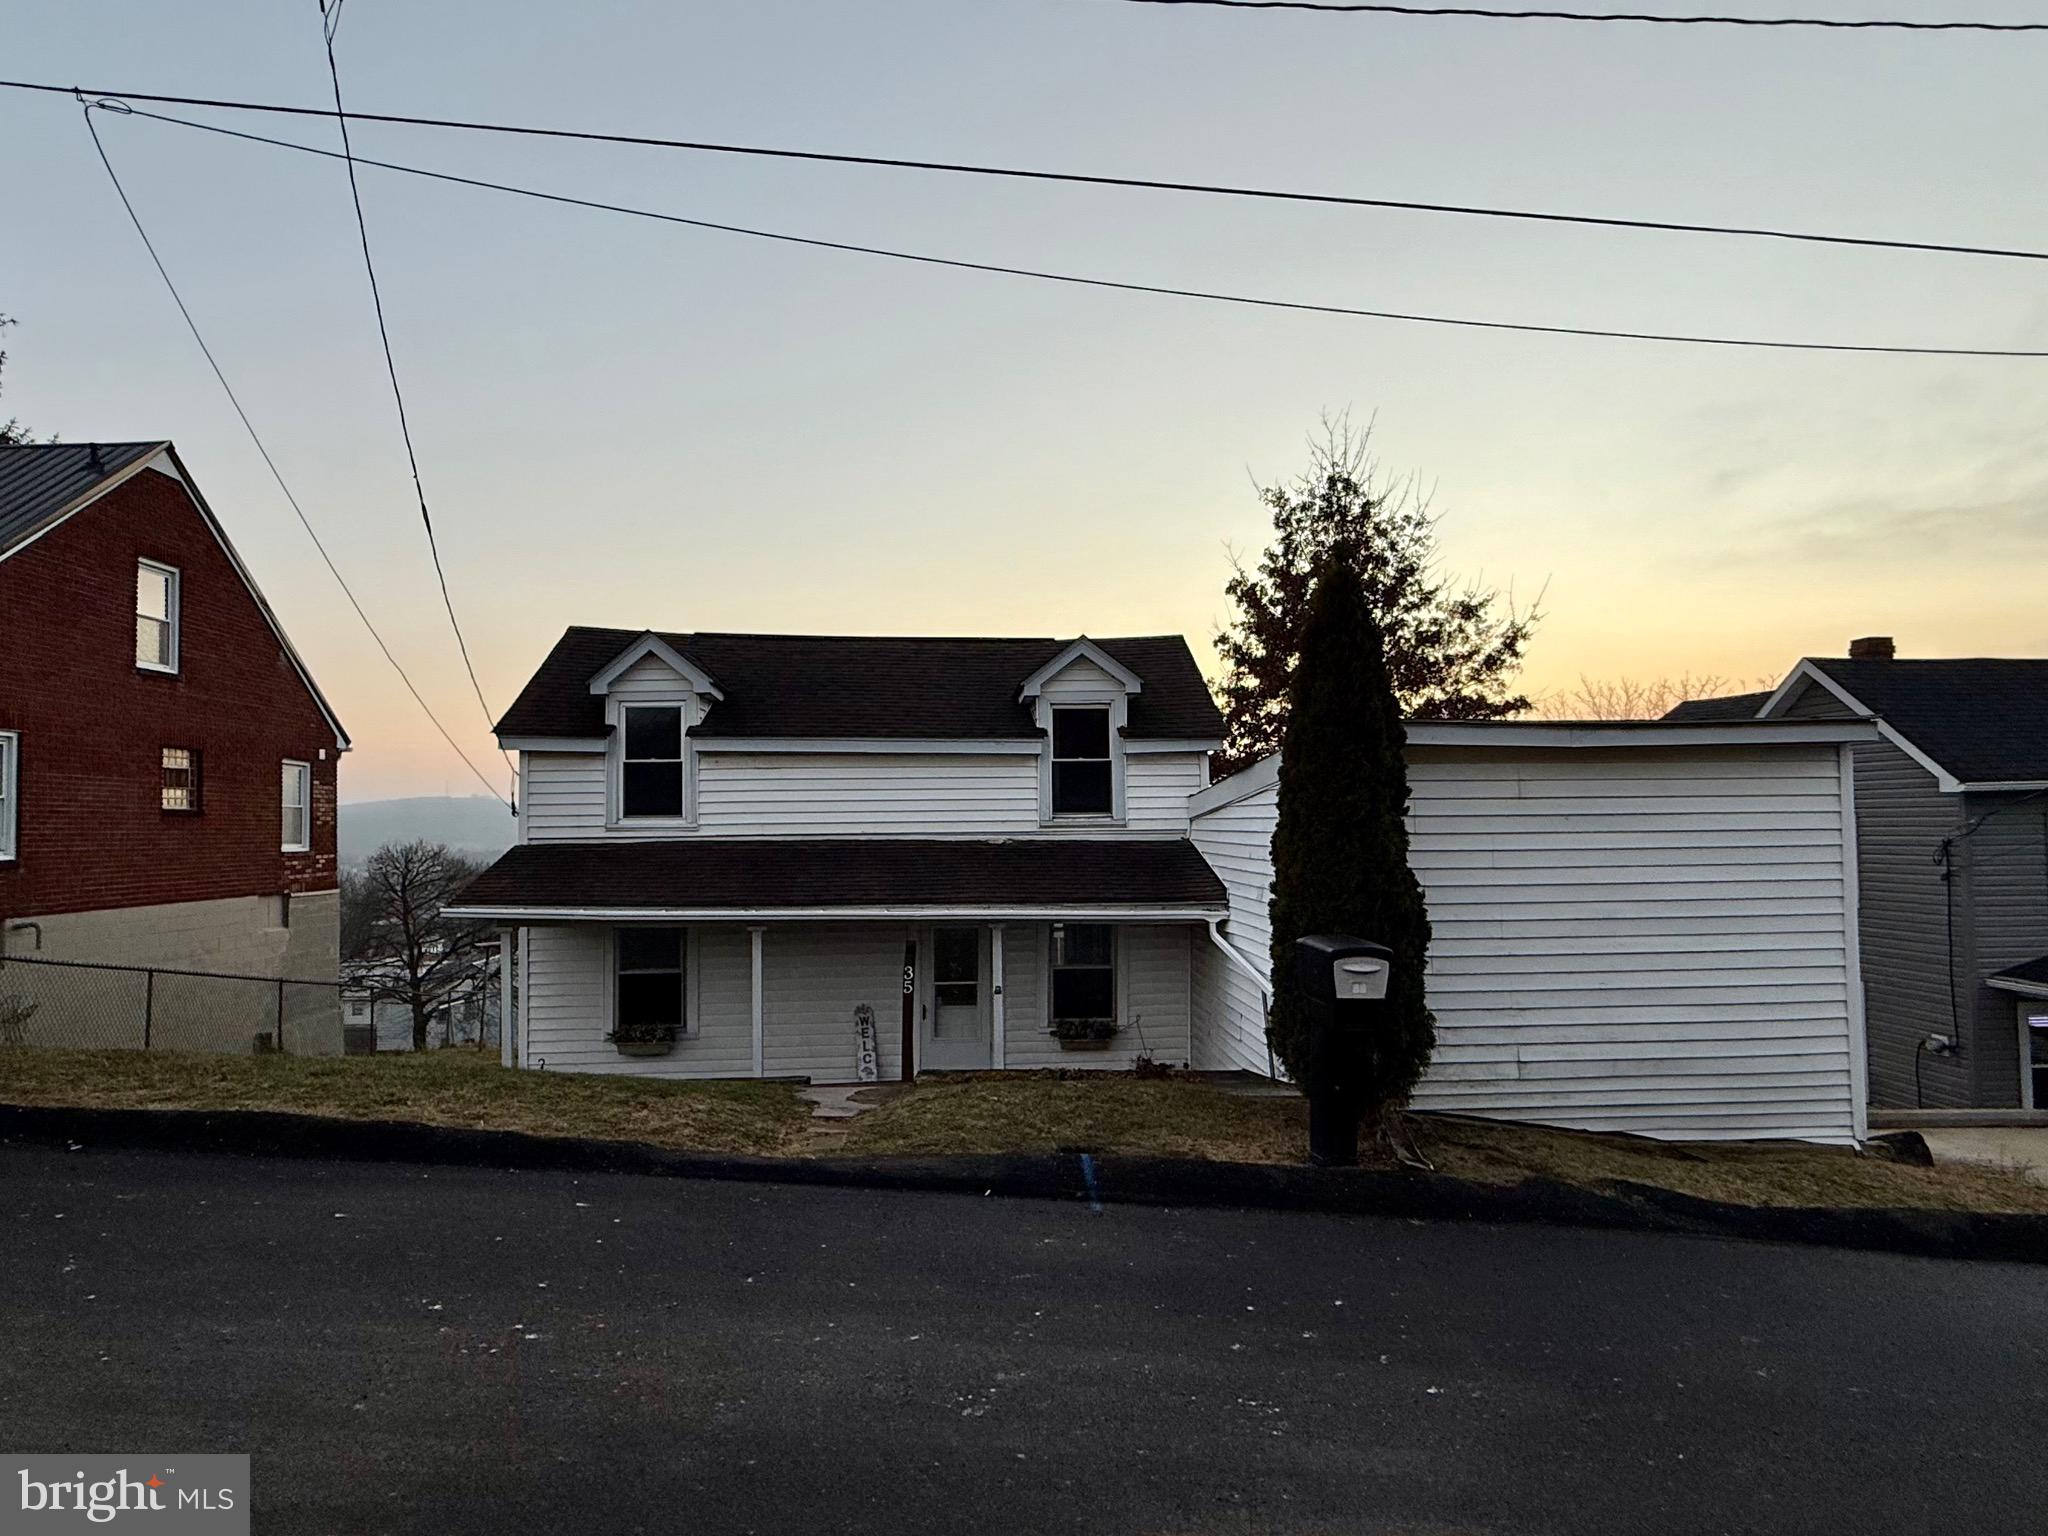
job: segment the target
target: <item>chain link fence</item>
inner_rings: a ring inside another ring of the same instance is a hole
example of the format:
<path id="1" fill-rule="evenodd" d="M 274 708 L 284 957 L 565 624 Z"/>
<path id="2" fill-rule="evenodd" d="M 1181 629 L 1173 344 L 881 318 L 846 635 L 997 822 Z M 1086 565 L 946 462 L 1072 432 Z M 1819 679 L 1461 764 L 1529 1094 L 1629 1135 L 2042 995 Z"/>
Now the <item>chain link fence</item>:
<path id="1" fill-rule="evenodd" d="M 168 1050 L 237 1053 L 284 1051 L 306 1055 L 334 1055 L 342 1049 L 339 983 L 51 959 L 11 955 L 0 960 L 0 1045 L 58 1048 Z"/>

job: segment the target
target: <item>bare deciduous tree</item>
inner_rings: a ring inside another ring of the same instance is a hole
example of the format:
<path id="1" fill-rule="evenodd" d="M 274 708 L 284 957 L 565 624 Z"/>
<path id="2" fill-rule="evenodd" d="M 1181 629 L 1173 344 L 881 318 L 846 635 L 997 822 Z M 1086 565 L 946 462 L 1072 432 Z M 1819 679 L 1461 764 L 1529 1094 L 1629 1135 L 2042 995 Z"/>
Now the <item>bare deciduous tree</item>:
<path id="1" fill-rule="evenodd" d="M 1597 679 L 1582 675 L 1575 686 L 1535 696 L 1526 714 L 1533 718 L 1575 720 L 1658 720 L 1679 702 L 1750 693 L 1768 693 L 1777 686 L 1778 678 L 1766 677 L 1745 680 L 1718 673 L 1699 674 L 1683 673 L 1674 677 Z"/>
<path id="2" fill-rule="evenodd" d="M 361 872 L 344 879 L 342 909 L 343 953 L 365 963 L 371 998 L 402 1003 L 411 1012 L 414 1050 L 425 1050 L 430 1017 L 454 988 L 472 980 L 494 935 L 490 924 L 452 920 L 442 914 L 454 895 L 478 873 L 481 866 L 434 842 L 388 844 L 374 852 Z"/>

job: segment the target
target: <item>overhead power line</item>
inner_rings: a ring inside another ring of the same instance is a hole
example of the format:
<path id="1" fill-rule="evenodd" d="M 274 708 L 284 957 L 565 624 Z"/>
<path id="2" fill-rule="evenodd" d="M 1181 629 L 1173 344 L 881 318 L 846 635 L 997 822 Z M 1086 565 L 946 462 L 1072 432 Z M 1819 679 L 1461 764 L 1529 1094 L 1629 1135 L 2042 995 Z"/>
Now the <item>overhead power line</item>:
<path id="1" fill-rule="evenodd" d="M 1055 283 L 1266 309 L 1474 329 L 1721 347 L 1823 352 L 1959 357 L 2048 358 L 2048 351 L 1839 343 L 1671 333 L 1555 325 L 1389 311 L 1118 280 L 1050 270 L 953 258 L 713 221 L 357 156 L 356 164 L 422 178 L 565 205 L 805 247 L 886 258 L 929 266 L 1020 277 Z M 335 151 L 226 127 L 129 108 L 126 115 L 328 158 L 341 158 Z"/>
<path id="2" fill-rule="evenodd" d="M 85 120 L 95 148 L 122 205 L 188 329 L 259 454 L 310 540 L 368 633 L 412 697 L 456 755 L 494 798 L 509 809 L 511 805 L 469 758 L 421 694 L 364 609 L 328 551 L 237 396 L 158 253 L 115 170 L 92 121 L 93 104 L 85 110 Z"/>
<path id="3" fill-rule="evenodd" d="M 416 497 L 437 581 L 462 660 L 487 726 L 494 726 L 496 718 L 483 693 L 452 600 L 420 474 L 407 411 L 395 363 L 362 204 L 331 33 L 322 30 L 335 100 L 335 117 L 339 127 L 354 212 L 379 335 Z M 323 27 L 326 16 L 325 0 L 322 0 Z"/>
<path id="4" fill-rule="evenodd" d="M 249 101 L 57 86 L 34 82 L 0 80 L 0 88 L 113 98 L 127 101 L 327 119 L 340 116 L 353 121 L 669 149 L 748 157 L 911 170 L 1026 181 L 1174 192 L 1241 199 L 1435 213 L 1556 224 L 1813 243 L 1837 246 L 2046 261 L 2048 250 L 1859 236 L 1758 226 L 1722 225 L 1370 197 L 1234 185 L 772 147 L 478 121 L 259 103 Z"/>
<path id="5" fill-rule="evenodd" d="M 1856 31 L 1894 31 L 1940 33 L 2048 33 L 2048 23 L 1957 20 L 1860 19 L 1801 16 L 1751 16 L 1716 14 L 1677 15 L 1628 12 L 1588 12 L 1552 9 L 1513 9 L 1471 6 L 1368 3 L 1363 0 L 1122 0 L 1126 3 L 1232 9 L 1379 15 L 1415 18 L 1457 18 L 1520 21 L 1546 21 Z"/>

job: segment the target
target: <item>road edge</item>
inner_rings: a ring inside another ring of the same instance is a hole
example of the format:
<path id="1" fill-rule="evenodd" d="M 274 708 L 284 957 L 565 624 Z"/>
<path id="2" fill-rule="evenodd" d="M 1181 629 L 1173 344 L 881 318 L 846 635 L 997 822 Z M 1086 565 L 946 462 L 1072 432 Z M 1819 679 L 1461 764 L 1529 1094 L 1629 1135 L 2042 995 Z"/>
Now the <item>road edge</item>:
<path id="1" fill-rule="evenodd" d="M 439 1126 L 407 1121 L 352 1120 L 275 1111 L 0 1105 L 0 1140 L 79 1149 L 117 1148 L 324 1160 L 399 1162 L 538 1171 L 627 1173 L 672 1177 L 1172 1207 L 1211 1207 L 1559 1226 L 1724 1237 L 1954 1259 L 2048 1263 L 2048 1216 L 1885 1208 L 1750 1207 L 1709 1200 L 1647 1185 L 1620 1182 L 1601 1192 L 1545 1178 L 1495 1186 L 1417 1170 L 1338 1170 L 1081 1152 L 940 1157 L 786 1158 L 671 1151 L 640 1143 Z"/>

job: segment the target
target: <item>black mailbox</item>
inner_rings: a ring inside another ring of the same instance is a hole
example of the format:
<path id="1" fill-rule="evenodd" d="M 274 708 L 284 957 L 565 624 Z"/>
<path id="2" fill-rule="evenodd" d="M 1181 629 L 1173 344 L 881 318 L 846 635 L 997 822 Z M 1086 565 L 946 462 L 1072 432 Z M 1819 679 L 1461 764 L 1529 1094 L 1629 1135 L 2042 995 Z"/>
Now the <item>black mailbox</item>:
<path id="1" fill-rule="evenodd" d="M 1296 940 L 1294 954 L 1296 984 L 1313 1009 L 1344 1003 L 1382 1001 L 1386 997 L 1391 971 L 1392 950 L 1382 944 L 1345 935 L 1311 935 Z M 1363 1010 L 1336 1009 L 1341 1024 L 1357 1017 Z"/>
<path id="2" fill-rule="evenodd" d="M 1293 949 L 1294 981 L 1306 1010 L 1309 1032 L 1306 1086 L 1310 1106 L 1309 1153 L 1311 1162 L 1321 1166 L 1350 1166 L 1356 1163 L 1361 1102 L 1367 1083 L 1369 1034 L 1384 1009 L 1391 977 L 1392 952 L 1386 945 L 1349 935 L 1323 934 L 1297 938 Z"/>

